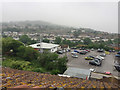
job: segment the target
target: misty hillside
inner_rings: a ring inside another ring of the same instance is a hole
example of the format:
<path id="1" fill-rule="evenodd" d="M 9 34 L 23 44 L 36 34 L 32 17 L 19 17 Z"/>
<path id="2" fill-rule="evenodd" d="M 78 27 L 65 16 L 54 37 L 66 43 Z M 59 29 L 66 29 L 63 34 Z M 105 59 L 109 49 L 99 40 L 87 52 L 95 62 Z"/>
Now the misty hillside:
<path id="1" fill-rule="evenodd" d="M 10 31 L 14 32 L 13 31 L 19 32 L 23 32 L 38 33 L 42 33 L 40 32 L 44 33 L 48 33 L 61 34 L 73 34 L 72 30 L 73 31 L 75 31 L 81 35 L 85 35 L 97 37 L 96 36 L 107 38 L 105 37 L 115 37 L 116 34 L 110 34 L 106 32 L 98 31 L 95 30 L 90 28 L 78 28 L 70 27 L 62 25 L 59 25 L 43 21 L 21 21 L 17 22 L 17 21 L 16 22 L 12 22 L 6 23 L 5 21 L 2 25 L 3 29 L 1 30 L 6 31 Z"/>
<path id="2" fill-rule="evenodd" d="M 18 22 L 14 22 L 4 23 L 2 24 L 3 28 L 3 31 L 10 31 L 25 32 L 48 32 L 48 33 L 50 32 L 61 33 L 59 32 L 64 33 L 68 32 L 73 29 L 71 27 L 63 26 L 55 24 L 49 23 L 50 22 L 40 21 L 20 21 Z"/>

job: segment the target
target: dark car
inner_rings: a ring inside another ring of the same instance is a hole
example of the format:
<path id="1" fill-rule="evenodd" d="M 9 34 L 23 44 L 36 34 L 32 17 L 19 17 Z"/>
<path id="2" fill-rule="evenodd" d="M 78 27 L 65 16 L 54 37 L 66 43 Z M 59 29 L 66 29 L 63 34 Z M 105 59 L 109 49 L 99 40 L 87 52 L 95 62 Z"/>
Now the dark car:
<path id="1" fill-rule="evenodd" d="M 79 51 L 75 50 L 73 51 L 79 53 Z"/>
<path id="2" fill-rule="evenodd" d="M 120 57 L 120 54 L 116 54 L 115 57 Z"/>
<path id="3" fill-rule="evenodd" d="M 86 51 L 83 51 L 79 52 L 79 54 L 85 55 L 87 52 Z"/>
<path id="4" fill-rule="evenodd" d="M 95 59 L 91 61 L 90 60 L 89 64 L 99 66 L 101 66 L 101 61 L 100 61 L 96 59 Z"/>
<path id="5" fill-rule="evenodd" d="M 120 63 L 115 63 L 114 67 L 115 67 L 118 72 L 120 72 Z"/>
<path id="6" fill-rule="evenodd" d="M 59 54 L 63 54 L 63 52 L 64 51 L 60 50 L 56 52 Z"/>
<path id="7" fill-rule="evenodd" d="M 120 50 L 119 52 L 116 54 L 120 54 Z"/>

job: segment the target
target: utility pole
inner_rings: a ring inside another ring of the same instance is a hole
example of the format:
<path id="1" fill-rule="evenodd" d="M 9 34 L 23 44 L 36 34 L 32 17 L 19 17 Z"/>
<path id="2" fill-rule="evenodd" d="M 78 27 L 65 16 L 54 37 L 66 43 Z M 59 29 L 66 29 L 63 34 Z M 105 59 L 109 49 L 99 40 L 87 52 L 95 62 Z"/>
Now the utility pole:
<path id="1" fill-rule="evenodd" d="M 40 33 L 40 49 L 39 50 L 41 54 L 43 52 L 42 47 L 42 37 Z"/>

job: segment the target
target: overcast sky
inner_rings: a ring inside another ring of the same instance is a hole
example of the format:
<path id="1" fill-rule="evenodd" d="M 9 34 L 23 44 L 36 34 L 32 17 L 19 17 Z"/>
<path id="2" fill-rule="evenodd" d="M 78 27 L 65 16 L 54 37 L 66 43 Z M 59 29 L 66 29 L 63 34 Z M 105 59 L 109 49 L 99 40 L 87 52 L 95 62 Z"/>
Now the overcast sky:
<path id="1" fill-rule="evenodd" d="M 101 31 L 117 33 L 118 31 L 118 9 L 117 2 L 6 2 L 2 3 L 2 21 L 0 18 L 0 22 L 3 21 L 16 21 L 33 20 L 38 20 L 47 21 L 55 24 L 71 26 L 76 27 L 92 28 L 96 30 Z"/>

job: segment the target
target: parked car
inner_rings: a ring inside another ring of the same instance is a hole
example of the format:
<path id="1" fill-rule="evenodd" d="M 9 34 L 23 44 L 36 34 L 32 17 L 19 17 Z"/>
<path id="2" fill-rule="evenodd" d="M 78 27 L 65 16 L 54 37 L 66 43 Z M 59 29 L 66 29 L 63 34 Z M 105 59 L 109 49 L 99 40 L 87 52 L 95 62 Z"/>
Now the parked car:
<path id="1" fill-rule="evenodd" d="M 92 56 L 89 56 L 85 57 L 85 60 L 92 60 L 96 57 Z"/>
<path id="2" fill-rule="evenodd" d="M 115 57 L 120 57 L 120 54 L 116 54 Z"/>
<path id="3" fill-rule="evenodd" d="M 116 54 L 120 54 L 120 50 L 119 52 Z"/>
<path id="4" fill-rule="evenodd" d="M 71 52 L 71 54 L 78 54 L 75 52 Z"/>
<path id="5" fill-rule="evenodd" d="M 79 53 L 83 55 L 84 55 L 88 52 L 84 51 L 80 51 Z"/>
<path id="6" fill-rule="evenodd" d="M 80 48 L 80 50 L 85 50 L 85 48 Z"/>
<path id="7" fill-rule="evenodd" d="M 101 66 L 101 61 L 100 61 L 96 59 L 95 59 L 91 61 L 90 60 L 89 64 L 99 66 Z"/>
<path id="8" fill-rule="evenodd" d="M 112 52 L 112 50 L 109 50 L 109 52 Z"/>
<path id="9" fill-rule="evenodd" d="M 104 53 L 99 56 L 105 57 L 107 55 Z"/>
<path id="10" fill-rule="evenodd" d="M 75 50 L 73 51 L 79 53 L 79 51 Z"/>
<path id="11" fill-rule="evenodd" d="M 115 63 L 114 67 L 115 67 L 118 72 L 120 72 L 120 63 Z"/>
<path id="12" fill-rule="evenodd" d="M 91 51 L 87 49 L 86 51 L 89 52 Z"/>
<path id="13" fill-rule="evenodd" d="M 71 47 L 71 49 L 77 49 L 77 47 Z"/>
<path id="14" fill-rule="evenodd" d="M 91 51 L 94 51 L 94 48 L 92 48 Z"/>
<path id="15" fill-rule="evenodd" d="M 78 58 L 78 55 L 74 54 L 71 56 L 74 58 Z"/>
<path id="16" fill-rule="evenodd" d="M 70 52 L 72 50 L 68 49 L 67 48 L 67 52 Z"/>
<path id="17" fill-rule="evenodd" d="M 64 54 L 65 52 L 67 51 L 63 49 L 64 50 L 62 50 Z"/>
<path id="18" fill-rule="evenodd" d="M 100 56 L 96 56 L 96 58 L 98 58 L 104 60 L 104 57 Z"/>
<path id="19" fill-rule="evenodd" d="M 104 52 L 104 50 L 103 49 L 99 49 L 96 51 L 100 52 Z"/>
<path id="20" fill-rule="evenodd" d="M 63 54 L 63 52 L 64 51 L 60 50 L 56 52 L 59 54 Z"/>
<path id="21" fill-rule="evenodd" d="M 99 60 L 102 64 L 102 59 L 100 58 L 94 58 L 94 60 Z"/>

